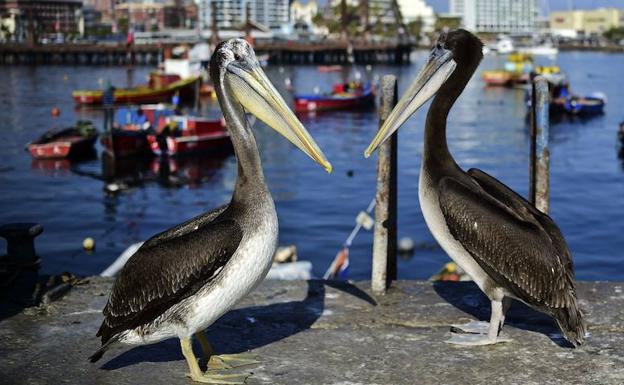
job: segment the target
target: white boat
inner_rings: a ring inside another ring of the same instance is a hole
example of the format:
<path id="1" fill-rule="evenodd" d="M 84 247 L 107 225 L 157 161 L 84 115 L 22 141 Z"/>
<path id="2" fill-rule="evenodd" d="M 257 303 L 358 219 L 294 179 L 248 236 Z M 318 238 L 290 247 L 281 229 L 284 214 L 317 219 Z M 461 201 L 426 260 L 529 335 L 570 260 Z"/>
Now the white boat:
<path id="1" fill-rule="evenodd" d="M 517 47 L 517 51 L 521 53 L 528 54 L 536 56 L 556 56 L 558 53 L 558 48 L 550 44 L 544 44 L 540 45 L 525 47 Z"/>
<path id="2" fill-rule="evenodd" d="M 515 48 L 512 40 L 508 36 L 502 35 L 497 38 L 497 40 L 495 43 L 491 44 L 486 48 L 488 48 L 487 52 L 491 52 L 503 55 L 509 54 L 514 52 Z"/>

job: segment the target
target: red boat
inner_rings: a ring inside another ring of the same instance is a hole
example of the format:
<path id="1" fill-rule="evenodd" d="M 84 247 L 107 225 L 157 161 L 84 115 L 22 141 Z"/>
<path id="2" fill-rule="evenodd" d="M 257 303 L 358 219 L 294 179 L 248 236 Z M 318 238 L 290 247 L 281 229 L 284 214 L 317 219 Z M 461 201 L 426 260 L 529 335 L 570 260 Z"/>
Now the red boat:
<path id="1" fill-rule="evenodd" d="M 196 75 L 182 80 L 179 75 L 167 74 L 157 71 L 151 73 L 149 84 L 127 89 L 115 89 L 114 94 L 114 104 L 136 104 L 165 102 L 170 101 L 174 94 L 178 93 L 181 98 L 190 98 L 194 97 L 196 83 L 200 80 Z M 90 105 L 102 105 L 103 90 L 76 90 L 71 94 L 77 104 Z"/>
<path id="2" fill-rule="evenodd" d="M 147 138 L 148 134 L 153 131 L 160 119 L 165 116 L 169 116 L 174 114 L 174 110 L 171 106 L 164 104 L 152 104 L 148 105 L 136 106 L 118 108 L 115 113 L 115 119 L 112 131 L 106 133 L 102 136 L 101 143 L 106 147 L 107 151 L 121 157 L 151 153 L 150 147 Z"/>
<path id="3" fill-rule="evenodd" d="M 28 144 L 28 149 L 32 156 L 37 159 L 76 158 L 88 155 L 94 151 L 93 147 L 98 135 L 97 131 L 91 123 L 86 121 L 79 121 L 75 127 L 67 128 L 59 131 L 55 130 L 50 130 L 33 142 Z"/>
<path id="4" fill-rule="evenodd" d="M 326 73 L 333 72 L 337 72 L 341 71 L 343 67 L 340 65 L 330 65 L 326 66 L 318 66 L 317 69 L 319 72 Z"/>
<path id="5" fill-rule="evenodd" d="M 231 148 L 230 138 L 225 126 L 223 119 L 213 120 L 199 117 L 187 116 L 169 116 L 165 117 L 161 117 L 158 126 L 157 134 L 151 134 L 146 137 L 152 152 L 158 155 L 165 153 L 172 156 Z"/>
<path id="6" fill-rule="evenodd" d="M 132 130 L 128 127 L 122 128 L 113 128 L 113 130 L 103 135 L 101 139 L 101 143 L 109 152 L 121 157 L 136 155 L 149 152 L 149 148 L 147 144 L 147 133 L 141 130 Z"/>
<path id="7" fill-rule="evenodd" d="M 294 94 L 295 112 L 312 112 L 332 110 L 348 110 L 365 109 L 374 107 L 375 103 L 375 92 L 374 88 L 370 83 L 360 84 L 336 84 L 331 94 L 320 95 L 312 94 L 308 95 Z"/>

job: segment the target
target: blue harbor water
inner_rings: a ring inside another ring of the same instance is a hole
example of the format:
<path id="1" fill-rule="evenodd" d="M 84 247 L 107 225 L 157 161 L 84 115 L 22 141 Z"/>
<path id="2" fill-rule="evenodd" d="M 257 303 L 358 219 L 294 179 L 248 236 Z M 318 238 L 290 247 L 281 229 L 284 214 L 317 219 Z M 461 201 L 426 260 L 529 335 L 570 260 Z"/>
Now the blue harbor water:
<path id="1" fill-rule="evenodd" d="M 111 79 L 116 86 L 143 83 L 151 68 L 42 66 L 38 67 L 0 66 L 0 223 L 27 221 L 43 223 L 45 230 L 35 243 L 46 273 L 71 272 L 84 275 L 100 273 L 129 245 L 228 201 L 236 178 L 236 162 L 232 155 L 181 159 L 164 164 L 155 159 L 109 167 L 99 144 L 94 158 L 83 162 L 33 161 L 23 146 L 51 127 L 69 126 L 78 119 L 91 119 L 101 128 L 103 113 L 96 109 L 76 109 L 70 95 L 73 88 L 99 88 L 98 80 Z M 561 52 L 556 61 L 569 76 L 573 91 L 584 95 L 599 90 L 609 97 L 604 115 L 588 119 L 564 119 L 551 124 L 551 213 L 565 235 L 574 256 L 578 278 L 590 280 L 624 280 L 624 164 L 619 160 L 616 133 L 618 123 L 624 119 L 623 54 Z M 365 210 L 374 194 L 376 162 L 361 155 L 377 129 L 377 111 L 328 113 L 300 118 L 335 167 L 331 176 L 261 121 L 254 124 L 267 180 L 274 197 L 280 221 L 280 245 L 296 244 L 300 259 L 313 261 L 315 274 L 321 276 L 352 229 L 357 212 Z M 528 189 L 528 130 L 523 90 L 485 88 L 479 71 L 503 66 L 504 58 L 487 57 L 450 114 L 448 133 L 450 149 L 462 168 L 481 167 L 525 196 Z M 412 257 L 398 260 L 400 278 L 428 278 L 448 259 L 429 234 L 421 214 L 417 195 L 425 106 L 399 131 L 399 237 L 412 237 L 418 245 Z M 333 82 L 353 77 L 353 68 L 325 75 L 312 66 L 271 66 L 265 70 L 287 100 L 292 99 L 284 84 L 287 77 L 300 92 L 310 92 L 316 87 L 327 91 Z M 362 231 L 351 248 L 350 278 L 365 279 L 370 276 L 372 234 Z M 400 92 L 406 88 L 428 53 L 415 52 L 411 67 L 378 66 L 357 68 L 364 78 L 374 79 L 389 72 L 398 76 Z M 120 177 L 129 188 L 116 194 L 105 193 L 104 186 Z M 204 100 L 201 109 L 205 115 L 219 115 L 215 101 Z M 84 237 L 94 237 L 97 247 L 91 254 L 81 250 Z M 53 107 L 61 108 L 61 116 L 53 120 L 50 112 Z"/>

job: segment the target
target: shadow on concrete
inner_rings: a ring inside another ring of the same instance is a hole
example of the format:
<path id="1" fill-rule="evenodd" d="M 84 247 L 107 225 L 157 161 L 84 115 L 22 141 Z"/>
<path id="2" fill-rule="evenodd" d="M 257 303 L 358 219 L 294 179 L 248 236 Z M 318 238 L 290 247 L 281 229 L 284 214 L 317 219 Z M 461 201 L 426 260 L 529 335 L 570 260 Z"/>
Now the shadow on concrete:
<path id="1" fill-rule="evenodd" d="M 34 306 L 39 302 L 36 294 L 37 284 L 40 279 L 36 270 L 11 271 L 0 264 L 0 321 L 6 319 L 10 318 L 19 313 L 28 307 Z"/>
<path id="2" fill-rule="evenodd" d="M 491 305 L 490 301 L 474 282 L 452 282 L 436 281 L 433 285 L 434 289 L 439 296 L 460 310 L 466 312 L 478 320 L 489 322 L 491 310 Z M 563 336 L 554 320 L 548 315 L 535 310 L 520 301 L 514 300 L 511 307 L 506 315 L 505 325 L 503 330 L 507 327 L 514 327 L 520 329 L 543 334 L 547 336 L 556 344 L 561 347 L 573 348 L 573 345 L 568 342 Z"/>
<path id="3" fill-rule="evenodd" d="M 325 307 L 325 285 L 329 286 L 354 296 L 367 302 L 372 305 L 376 305 L 375 301 L 363 291 L 348 282 L 340 281 L 333 281 L 311 280 L 308 284 L 307 296 L 301 301 L 281 302 L 263 306 L 254 306 L 230 311 L 222 317 L 207 329 L 207 334 L 212 346 L 218 354 L 236 354 L 259 348 L 281 340 L 310 328 L 321 316 Z M 162 362 L 184 360 L 177 337 L 154 344 L 136 347 L 115 357 L 103 365 L 101 369 L 112 370 L 132 365 L 142 362 Z M 196 355 L 201 358 L 201 351 L 197 343 L 195 349 Z M 277 292 L 275 296 L 281 295 Z"/>

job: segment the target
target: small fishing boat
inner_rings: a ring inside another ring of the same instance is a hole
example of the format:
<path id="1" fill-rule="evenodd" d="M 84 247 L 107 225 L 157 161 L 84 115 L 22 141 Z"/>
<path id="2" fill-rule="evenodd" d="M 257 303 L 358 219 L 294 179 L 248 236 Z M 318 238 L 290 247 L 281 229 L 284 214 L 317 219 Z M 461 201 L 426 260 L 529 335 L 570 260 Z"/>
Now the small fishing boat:
<path id="1" fill-rule="evenodd" d="M 606 99 L 604 96 L 596 94 L 597 95 L 584 96 L 570 95 L 570 96 L 553 99 L 550 104 L 550 112 L 554 114 L 559 113 L 566 113 L 574 115 L 595 115 L 603 113 L 604 107 L 606 104 Z"/>
<path id="2" fill-rule="evenodd" d="M 486 85 L 491 86 L 499 86 L 504 87 L 511 86 L 514 78 L 513 74 L 508 71 L 502 70 L 492 70 L 488 71 L 483 71 L 482 78 L 486 84 Z"/>
<path id="3" fill-rule="evenodd" d="M 193 97 L 195 92 L 195 85 L 199 80 L 199 76 L 192 76 L 183 79 L 178 75 L 172 74 L 168 74 L 158 71 L 150 73 L 150 82 L 146 85 L 141 85 L 133 88 L 119 89 L 114 89 L 114 104 L 136 104 L 165 102 L 171 100 L 172 96 L 177 93 L 182 97 Z M 103 100 L 104 90 L 77 90 L 72 93 L 75 103 L 83 105 L 101 105 Z"/>
<path id="4" fill-rule="evenodd" d="M 375 103 L 375 88 L 369 83 L 349 83 L 345 84 L 335 84 L 330 94 L 294 94 L 295 112 L 314 112 L 332 110 L 349 110 L 364 109 L 374 107 Z"/>
<path id="5" fill-rule="evenodd" d="M 36 159 L 76 158 L 87 155 L 93 152 L 93 146 L 99 133 L 90 121 L 78 121 L 76 126 L 60 130 L 50 130 L 43 134 L 36 140 L 28 144 L 27 148 L 31 155 Z"/>
<path id="6" fill-rule="evenodd" d="M 538 56 L 544 56 L 553 57 L 557 55 L 559 51 L 558 48 L 549 42 L 545 42 L 547 43 L 540 44 L 521 47 L 517 47 L 516 50 L 521 53 Z"/>
<path id="7" fill-rule="evenodd" d="M 341 71 L 343 67 L 340 65 L 323 65 L 317 67 L 317 71 L 320 72 L 324 73 L 337 72 Z"/>
<path id="8" fill-rule="evenodd" d="M 561 114 L 567 114 L 583 116 L 602 114 L 606 102 L 606 96 L 601 93 L 595 93 L 588 96 L 580 96 L 575 94 L 570 91 L 570 87 L 568 81 L 564 79 L 562 82 L 554 84 L 549 83 L 551 97 L 550 106 L 550 112 L 552 115 Z"/>
<path id="9" fill-rule="evenodd" d="M 210 119 L 192 116 L 167 116 L 160 119 L 156 133 L 151 133 L 147 135 L 147 141 L 152 152 L 157 155 L 161 155 L 166 154 L 171 156 L 175 156 L 226 149 L 231 149 L 231 143 L 223 119 Z"/>
<path id="10" fill-rule="evenodd" d="M 530 73 L 534 70 L 534 66 L 532 56 L 525 54 L 515 53 L 509 55 L 503 69 L 490 70 L 482 72 L 482 78 L 487 86 L 498 86 L 511 87 L 517 84 L 527 84 L 530 80 Z"/>
<path id="11" fill-rule="evenodd" d="M 123 157 L 150 153 L 147 137 L 150 130 L 161 117 L 171 115 L 174 113 L 173 109 L 166 105 L 162 104 L 155 104 L 153 105 L 147 105 L 127 107 L 120 108 L 116 110 L 113 129 L 102 136 L 101 142 L 108 152 Z"/>

